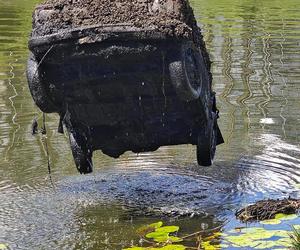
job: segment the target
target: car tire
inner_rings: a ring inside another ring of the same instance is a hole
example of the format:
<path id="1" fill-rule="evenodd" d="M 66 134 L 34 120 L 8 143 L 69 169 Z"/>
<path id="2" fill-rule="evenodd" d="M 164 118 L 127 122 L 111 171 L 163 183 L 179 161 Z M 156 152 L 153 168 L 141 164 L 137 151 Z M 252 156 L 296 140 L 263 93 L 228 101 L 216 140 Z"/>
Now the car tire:
<path id="1" fill-rule="evenodd" d="M 208 78 L 207 70 L 204 63 L 201 53 L 197 47 L 191 42 L 189 42 L 182 45 L 180 58 L 169 63 L 169 70 L 171 81 L 175 89 L 177 94 L 181 100 L 188 102 L 199 98 L 202 92 L 204 86 L 210 84 Z"/>
<path id="2" fill-rule="evenodd" d="M 27 64 L 27 69 L 26 71 L 28 83 L 30 91 L 31 94 L 35 103 L 40 109 L 43 112 L 47 113 L 58 112 L 59 108 L 51 101 L 44 86 L 43 87 L 43 82 L 40 76 L 39 67 L 39 65 L 34 55 L 30 52 L 29 58 Z"/>
<path id="3" fill-rule="evenodd" d="M 74 133 L 69 133 L 69 137 L 71 149 L 75 164 L 77 169 L 80 173 L 81 174 L 87 174 L 92 172 L 93 171 L 92 154 L 92 153 L 90 149 L 86 147 L 86 143 L 83 143 L 85 142 L 78 139 Z"/>
<path id="4" fill-rule="evenodd" d="M 217 133 L 216 114 L 212 112 L 212 119 L 209 119 L 209 120 L 206 127 L 202 132 L 198 134 L 197 147 L 197 159 L 198 165 L 203 166 L 210 166 L 213 164 L 213 160 L 215 155 L 217 143 Z"/>

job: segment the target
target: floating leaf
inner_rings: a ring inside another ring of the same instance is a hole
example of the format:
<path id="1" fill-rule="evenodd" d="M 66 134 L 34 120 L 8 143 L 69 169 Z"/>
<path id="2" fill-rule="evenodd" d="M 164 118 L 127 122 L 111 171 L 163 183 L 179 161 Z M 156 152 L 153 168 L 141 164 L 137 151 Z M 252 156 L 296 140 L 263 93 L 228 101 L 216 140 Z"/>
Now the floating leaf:
<path id="1" fill-rule="evenodd" d="M 225 237 L 226 240 L 232 243 L 236 246 L 241 247 L 254 247 L 258 245 L 258 243 L 256 242 L 251 238 L 247 235 L 242 234 L 244 235 L 233 236 L 229 236 Z"/>
<path id="2" fill-rule="evenodd" d="M 268 249 L 272 248 L 271 249 L 277 246 L 278 246 L 276 242 L 277 241 L 272 241 L 268 240 L 270 241 L 257 241 L 258 245 L 255 247 L 253 248 L 258 249 L 264 249 L 268 248 Z"/>
<path id="3" fill-rule="evenodd" d="M 250 241 L 266 239 L 270 238 L 274 236 L 275 232 L 271 230 L 266 230 L 262 228 L 252 228 L 252 230 L 242 230 L 247 232 L 239 235 L 236 235 L 224 237 L 226 239 L 236 244 L 239 244 L 239 240 L 243 245 L 245 241 L 246 242 Z"/>
<path id="4" fill-rule="evenodd" d="M 205 241 L 204 243 L 203 241 L 201 245 L 204 250 L 217 250 L 221 249 L 220 245 L 212 245 L 209 241 Z"/>
<path id="5" fill-rule="evenodd" d="M 263 231 L 259 230 L 259 231 L 251 233 L 246 234 L 246 236 L 247 236 L 252 240 L 257 240 L 266 239 L 270 238 L 274 236 L 274 232 L 271 230 L 267 230 Z"/>
<path id="6" fill-rule="evenodd" d="M 249 228 L 245 228 L 241 229 L 241 232 L 244 233 L 255 233 L 267 231 L 263 228 L 261 227 L 247 227 Z"/>
<path id="7" fill-rule="evenodd" d="M 160 228 L 163 224 L 163 222 L 162 221 L 158 221 L 160 222 L 153 223 L 148 226 L 151 227 L 155 229 Z"/>
<path id="8" fill-rule="evenodd" d="M 273 249 L 275 247 L 290 247 L 291 245 L 290 239 L 288 238 L 281 238 L 283 239 L 276 240 L 270 241 L 272 240 L 264 241 L 258 241 L 259 245 L 254 248 L 257 249 L 267 249 L 265 248 L 271 249 L 269 248 Z"/>
<path id="9" fill-rule="evenodd" d="M 241 234 L 234 233 L 234 235 L 229 236 L 225 236 L 224 239 L 225 240 L 232 243 L 232 246 L 237 247 L 241 247 L 259 249 L 275 249 L 275 247 L 290 247 L 291 245 L 290 235 L 290 231 L 282 230 L 266 230 L 265 228 L 257 227 L 250 228 L 245 228 L 241 229 Z M 274 235 L 278 240 L 273 240 Z"/>
<path id="10" fill-rule="evenodd" d="M 5 244 L 1 244 L 0 242 L 0 250 L 6 250 L 7 249 L 7 245 Z"/>
<path id="11" fill-rule="evenodd" d="M 278 246 L 291 247 L 292 243 L 291 245 L 291 241 L 290 238 L 284 238 L 280 239 L 276 241 L 277 245 Z"/>
<path id="12" fill-rule="evenodd" d="M 289 231 L 281 230 L 272 230 L 273 233 L 274 231 L 274 236 L 288 238 L 290 237 L 290 232 Z"/>
<path id="13" fill-rule="evenodd" d="M 146 237 L 149 238 L 153 238 L 164 237 L 168 237 L 169 235 L 169 233 L 164 232 L 160 232 L 154 231 L 156 232 L 153 232 L 146 234 Z"/>
<path id="14" fill-rule="evenodd" d="M 159 243 L 165 243 L 169 241 L 169 235 L 161 235 L 163 236 L 154 237 L 153 240 Z"/>
<path id="15" fill-rule="evenodd" d="M 148 250 L 146 248 L 140 247 L 133 247 L 135 246 L 128 248 L 122 250 Z"/>
<path id="16" fill-rule="evenodd" d="M 169 236 L 169 233 L 177 232 L 179 229 L 179 227 L 177 226 L 164 226 L 166 227 L 161 227 L 157 228 L 154 232 L 152 232 L 145 235 L 147 236 L 145 237 L 154 239 L 154 241 L 159 242 L 166 242 L 168 241 L 177 242 L 181 241 L 181 238 L 176 237 L 172 236 Z"/>
<path id="17" fill-rule="evenodd" d="M 153 247 L 148 248 L 150 247 L 145 248 L 141 247 L 134 247 L 134 246 L 130 248 L 122 249 L 125 250 L 185 250 L 186 248 L 185 246 L 181 245 L 167 245 L 162 247 L 158 247 L 152 248 Z"/>
<path id="18" fill-rule="evenodd" d="M 230 246 L 226 244 L 221 243 L 223 244 L 220 244 L 220 246 L 223 250 L 223 248 L 228 248 Z"/>
<path id="19" fill-rule="evenodd" d="M 169 236 L 169 240 L 174 243 L 175 243 L 183 241 L 183 239 L 179 237 L 173 236 Z"/>
<path id="20" fill-rule="evenodd" d="M 282 220 L 292 220 L 297 218 L 299 217 L 295 214 L 287 214 L 279 213 L 275 215 L 275 219 Z"/>
<path id="21" fill-rule="evenodd" d="M 176 232 L 180 229 L 179 228 L 178 226 L 165 226 L 163 227 L 157 228 L 156 231 L 157 232 L 171 233 Z"/>
<path id="22" fill-rule="evenodd" d="M 158 228 L 153 232 L 147 234 L 146 237 L 149 238 L 154 238 L 162 236 L 167 235 L 170 233 L 176 232 L 180 229 L 179 228 L 178 226 L 163 226 L 165 227 L 160 227 Z"/>
<path id="23" fill-rule="evenodd" d="M 159 248 L 152 248 L 149 250 L 185 250 L 186 248 L 185 246 L 181 245 L 169 245 Z"/>
<path id="24" fill-rule="evenodd" d="M 166 235 L 156 236 L 158 237 L 153 237 L 153 240 L 160 243 L 166 243 L 166 242 L 170 243 L 174 243 L 184 241 L 181 238 L 173 236 L 169 236 L 167 233 Z"/>
<path id="25" fill-rule="evenodd" d="M 278 219 L 271 219 L 267 220 L 264 220 L 259 223 L 263 224 L 270 225 L 280 224 L 282 222 Z"/>
<path id="26" fill-rule="evenodd" d="M 149 225 L 143 226 L 136 230 L 137 234 L 141 236 L 147 235 L 146 234 L 154 231 L 158 228 L 160 228 L 163 224 L 163 222 L 162 221 L 158 221 L 160 222 L 153 223 Z"/>

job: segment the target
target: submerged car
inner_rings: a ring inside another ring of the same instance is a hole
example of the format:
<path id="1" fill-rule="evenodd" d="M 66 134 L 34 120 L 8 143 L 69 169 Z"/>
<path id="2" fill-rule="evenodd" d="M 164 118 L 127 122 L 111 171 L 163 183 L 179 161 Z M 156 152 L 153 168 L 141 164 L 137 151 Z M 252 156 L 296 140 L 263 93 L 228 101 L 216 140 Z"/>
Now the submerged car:
<path id="1" fill-rule="evenodd" d="M 127 151 L 137 152 L 154 151 L 161 146 L 169 145 L 190 144 L 197 145 L 197 160 L 199 165 L 208 166 L 212 164 L 217 144 L 224 142 L 217 123 L 218 113 L 215 94 L 212 90 L 209 58 L 199 29 L 196 24 L 192 10 L 186 0 L 148 1 L 109 1 L 105 0 L 76 2 L 52 0 L 38 6 L 33 15 L 33 29 L 29 42 L 30 54 L 27 69 L 27 75 L 29 86 L 33 99 L 42 112 L 59 114 L 61 123 L 65 125 L 69 135 L 71 148 L 77 169 L 81 173 L 91 173 L 93 168 L 92 161 L 93 150 L 101 150 L 105 154 L 115 158 Z M 104 13 L 101 4 L 110 6 L 110 14 Z M 137 2 L 133 7 L 132 2 Z M 127 13 L 131 10 L 133 14 Z"/>

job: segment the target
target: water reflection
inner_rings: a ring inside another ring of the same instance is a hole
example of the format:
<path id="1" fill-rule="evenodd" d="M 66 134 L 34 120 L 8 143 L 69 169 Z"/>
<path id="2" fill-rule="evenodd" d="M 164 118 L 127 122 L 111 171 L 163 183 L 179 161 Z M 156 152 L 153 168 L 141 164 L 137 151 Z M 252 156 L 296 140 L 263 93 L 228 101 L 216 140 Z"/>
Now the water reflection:
<path id="1" fill-rule="evenodd" d="M 56 132 L 58 121 L 57 115 L 47 115 L 47 138 L 40 136 L 32 137 L 30 133 L 31 121 L 36 116 L 41 122 L 41 114 L 33 104 L 28 90 L 24 72 L 27 55 L 27 39 L 30 28 L 31 11 L 37 0 L 0 1 L 0 202 L 0 243 L 5 242 L 15 249 L 120 249 L 131 244 L 131 240 L 138 241 L 133 231 L 140 225 L 156 221 L 161 215 L 172 214 L 171 218 L 161 217 L 168 223 L 176 217 L 176 222 L 187 233 L 197 231 L 203 222 L 210 227 L 227 219 L 231 220 L 228 230 L 238 224 L 233 218 L 233 212 L 241 206 L 262 198 L 298 195 L 295 185 L 300 182 L 299 168 L 300 164 L 299 130 L 300 56 L 299 52 L 300 28 L 300 13 L 298 0 L 278 1 L 233 0 L 223 1 L 191 0 L 204 33 L 205 40 L 213 61 L 214 88 L 218 96 L 218 105 L 221 112 L 220 126 L 224 135 L 225 144 L 219 147 L 215 164 L 212 168 L 200 168 L 196 165 L 194 148 L 188 145 L 162 148 L 156 152 L 139 154 L 127 153 L 118 160 L 111 159 L 97 152 L 94 158 L 96 169 L 95 175 L 78 177 L 69 149 L 68 138 Z M 51 185 L 47 173 L 47 156 L 44 142 L 46 138 L 48 144 L 55 190 Z M 177 217 L 181 213 L 195 216 L 191 218 Z"/>

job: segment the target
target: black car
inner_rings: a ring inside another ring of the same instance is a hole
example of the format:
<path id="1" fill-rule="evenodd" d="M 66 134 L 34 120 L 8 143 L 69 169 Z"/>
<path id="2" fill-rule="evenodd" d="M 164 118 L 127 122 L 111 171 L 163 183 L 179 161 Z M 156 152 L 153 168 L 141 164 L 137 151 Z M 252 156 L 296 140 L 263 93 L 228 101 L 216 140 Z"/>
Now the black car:
<path id="1" fill-rule="evenodd" d="M 126 151 L 140 152 L 157 150 L 160 146 L 186 144 L 197 145 L 197 159 L 199 165 L 207 166 L 211 165 L 215 154 L 216 145 L 222 143 L 223 139 L 217 124 L 218 112 L 216 106 L 215 94 L 212 90 L 209 59 L 203 42 L 196 42 L 203 37 L 182 37 L 166 33 L 154 26 L 138 27 L 131 23 L 97 24 L 66 28 L 47 34 L 37 35 L 33 32 L 29 41 L 30 56 L 28 62 L 27 74 L 30 91 L 37 106 L 45 113 L 58 113 L 69 134 L 71 148 L 77 168 L 81 174 L 92 172 L 92 152 L 99 149 L 105 154 L 117 158 Z M 34 28 L 40 16 L 49 15 L 49 4 L 37 7 L 36 12 L 40 14 L 35 17 Z M 201 35 L 199 27 L 191 26 L 192 33 Z"/>

